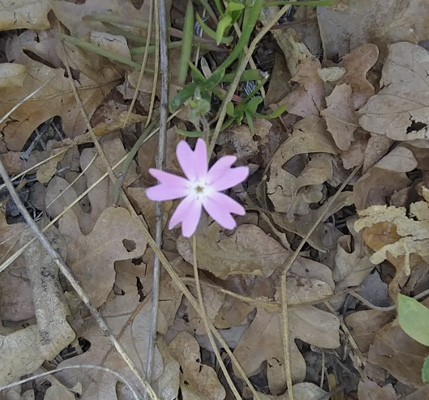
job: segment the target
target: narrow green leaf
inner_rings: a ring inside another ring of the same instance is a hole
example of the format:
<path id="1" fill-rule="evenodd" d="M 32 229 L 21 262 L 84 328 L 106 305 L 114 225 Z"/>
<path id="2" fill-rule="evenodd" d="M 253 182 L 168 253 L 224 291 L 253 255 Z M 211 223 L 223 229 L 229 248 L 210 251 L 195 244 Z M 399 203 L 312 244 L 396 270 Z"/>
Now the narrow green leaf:
<path id="1" fill-rule="evenodd" d="M 179 85 L 184 85 L 188 72 L 188 61 L 190 61 L 192 49 L 193 36 L 194 18 L 194 11 L 192 1 L 188 0 L 185 17 L 183 32 L 183 43 L 179 65 L 178 81 Z"/>
<path id="2" fill-rule="evenodd" d="M 254 132 L 254 126 L 253 121 L 252 114 L 246 111 L 246 113 L 245 111 L 247 123 L 249 127 L 249 128 L 252 133 Z"/>
<path id="3" fill-rule="evenodd" d="M 250 70 L 245 70 L 240 78 L 240 81 L 249 81 L 253 80 L 257 81 L 257 80 L 261 79 L 261 75 L 257 69 L 248 69 Z M 234 73 L 228 73 L 227 75 L 226 73 L 224 77 L 221 82 L 230 83 L 235 79 L 236 74 Z"/>
<path id="4" fill-rule="evenodd" d="M 180 129 L 176 127 L 176 132 L 181 135 L 187 137 L 195 138 L 203 137 L 203 132 L 199 131 L 188 131 Z"/>
<path id="5" fill-rule="evenodd" d="M 217 40 L 217 36 L 216 32 L 209 27 L 202 19 L 199 15 L 200 14 L 196 13 L 196 18 L 202 29 L 209 37 L 215 40 Z M 233 41 L 233 37 L 231 36 L 223 37 L 223 35 L 220 39 L 220 43 L 228 44 L 232 42 Z"/>
<path id="6" fill-rule="evenodd" d="M 292 6 L 330 6 L 334 4 L 334 0 L 317 0 L 313 1 L 292 1 L 294 2 L 286 1 L 282 1 L 270 2 L 264 3 L 264 7 L 277 6 L 283 6 L 287 4 L 288 4 Z"/>
<path id="7" fill-rule="evenodd" d="M 288 105 L 286 104 L 276 109 L 273 113 L 266 115 L 255 113 L 255 115 L 257 118 L 266 119 L 273 119 L 277 118 L 284 113 L 287 109 Z"/>
<path id="8" fill-rule="evenodd" d="M 425 346 L 429 346 L 429 309 L 415 299 L 399 294 L 398 297 L 398 313 L 399 323 L 404 332 L 412 338 Z"/>
<path id="9" fill-rule="evenodd" d="M 429 383 L 429 357 L 428 355 L 425 359 L 422 370 L 422 381 L 425 383 Z"/>
<path id="10" fill-rule="evenodd" d="M 216 35 L 215 37 L 217 45 L 221 44 L 221 39 L 223 36 L 225 32 L 229 27 L 231 25 L 232 19 L 230 15 L 226 14 L 219 20 L 216 31 Z"/>
<path id="11" fill-rule="evenodd" d="M 235 115 L 234 105 L 230 102 L 229 104 L 228 102 L 226 109 L 227 115 L 231 116 L 232 117 L 236 116 Z"/>
<path id="12" fill-rule="evenodd" d="M 221 67 L 219 67 L 213 72 L 212 76 L 200 85 L 201 91 L 207 90 L 211 90 L 217 86 L 222 80 L 225 74 L 225 69 Z"/>

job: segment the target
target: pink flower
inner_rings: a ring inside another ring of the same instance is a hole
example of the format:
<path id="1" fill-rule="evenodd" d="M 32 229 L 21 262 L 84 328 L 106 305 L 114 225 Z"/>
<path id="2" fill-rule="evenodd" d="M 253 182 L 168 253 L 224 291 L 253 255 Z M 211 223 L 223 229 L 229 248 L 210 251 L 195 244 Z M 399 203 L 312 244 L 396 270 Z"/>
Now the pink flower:
<path id="1" fill-rule="evenodd" d="M 201 216 L 202 208 L 218 223 L 226 229 L 235 229 L 236 223 L 231 214 L 245 215 L 244 207 L 221 191 L 231 188 L 245 180 L 249 173 L 248 167 L 242 167 L 230 168 L 236 160 L 236 156 L 223 156 L 208 170 L 207 149 L 204 140 L 198 139 L 194 152 L 186 141 L 180 141 L 176 150 L 176 155 L 186 178 L 182 177 L 157 169 L 149 169 L 150 174 L 161 182 L 157 185 L 147 189 L 146 193 L 148 198 L 155 201 L 163 201 L 184 198 L 173 214 L 169 224 L 169 229 L 173 229 L 177 224 L 182 223 L 182 235 L 189 238 L 195 231 Z"/>

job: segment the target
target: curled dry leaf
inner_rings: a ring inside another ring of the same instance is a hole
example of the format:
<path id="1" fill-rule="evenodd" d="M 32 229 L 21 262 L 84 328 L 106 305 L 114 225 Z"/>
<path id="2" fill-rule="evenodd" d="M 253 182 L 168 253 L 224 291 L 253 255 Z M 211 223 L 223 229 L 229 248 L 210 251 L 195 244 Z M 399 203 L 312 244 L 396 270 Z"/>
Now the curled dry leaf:
<path id="1" fill-rule="evenodd" d="M 207 229 L 204 235 L 197 235 L 197 244 L 198 264 L 199 268 L 208 271 L 217 277 L 224 279 L 231 275 L 241 274 L 248 275 L 256 275 L 266 277 L 270 276 L 274 270 L 281 266 L 289 254 L 284 248 L 257 226 L 251 225 L 242 225 L 237 228 L 231 236 L 224 236 L 223 229 L 213 222 Z M 193 257 L 190 243 L 188 239 L 182 237 L 177 240 L 177 248 L 182 257 L 188 262 L 192 263 Z"/>
<path id="2" fill-rule="evenodd" d="M 59 229 L 66 239 L 69 245 L 67 259 L 68 263 L 85 290 L 89 295 L 94 306 L 98 307 L 105 302 L 113 287 L 115 277 L 114 262 L 118 260 L 132 259 L 139 257 L 144 253 L 147 243 L 143 237 L 137 223 L 126 209 L 120 208 L 108 207 L 101 213 L 91 233 L 85 236 L 81 233 L 75 213 L 66 213 L 59 222 Z"/>
<path id="3" fill-rule="evenodd" d="M 327 108 L 320 113 L 325 119 L 327 124 L 328 130 L 332 135 L 335 142 L 339 149 L 344 151 L 349 149 L 351 143 L 353 142 L 354 138 L 353 134 L 357 127 L 357 116 L 354 110 L 354 107 L 352 99 L 352 89 L 350 85 L 342 84 L 335 87 L 332 93 L 326 98 Z"/>
<path id="4" fill-rule="evenodd" d="M 428 139 L 428 126 L 429 104 L 427 100 L 429 93 L 429 52 L 422 47 L 406 42 L 392 44 L 389 48 L 389 54 L 382 71 L 381 90 L 374 96 L 370 98 L 366 104 L 360 111 L 361 116 L 359 122 L 363 128 L 373 133 L 386 136 L 392 139 L 402 141 L 418 139 Z"/>
<path id="5" fill-rule="evenodd" d="M 201 395 L 208 399 L 219 400 L 223 400 L 226 395 L 225 389 L 221 384 L 214 369 L 206 365 L 201 363 L 201 357 L 199 344 L 193 336 L 186 332 L 180 332 L 172 341 L 169 346 L 170 351 L 172 355 L 181 366 L 181 388 L 191 392 L 186 399 L 191 399 L 197 397 L 191 397 L 192 393 Z"/>

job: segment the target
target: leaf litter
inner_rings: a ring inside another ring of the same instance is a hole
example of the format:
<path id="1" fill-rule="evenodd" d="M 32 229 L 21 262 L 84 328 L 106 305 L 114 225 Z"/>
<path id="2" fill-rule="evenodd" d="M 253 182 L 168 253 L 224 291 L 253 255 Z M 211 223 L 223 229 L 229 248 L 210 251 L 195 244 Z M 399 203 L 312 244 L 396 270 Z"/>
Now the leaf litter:
<path id="1" fill-rule="evenodd" d="M 372 2 L 335 1 L 330 5 L 295 7 L 273 22 L 278 6 L 266 7 L 257 18 L 263 26 L 272 26 L 271 31 L 254 49 L 251 68 L 269 72 L 271 76 L 255 96 L 262 96 L 254 113 L 216 133 L 216 114 L 229 85 L 223 75 L 212 85 L 206 85 L 201 99 L 193 96 L 173 119 L 167 133 L 166 171 L 181 176 L 184 159 L 176 160 L 176 148 L 184 138 L 177 135 L 201 127 L 201 137 L 213 141 L 210 165 L 234 155 L 237 168 L 248 168 L 250 178 L 227 191 L 230 197 L 247 211 L 223 227 L 203 213 L 196 228 L 195 245 L 177 229 L 168 230 L 168 222 L 179 205 L 174 196 L 163 206 L 161 274 L 156 326 L 152 332 L 153 258 L 160 253 L 146 232 L 157 235 L 156 207 L 145 191 L 156 184 L 148 169 L 156 167 L 157 138 L 145 128 L 152 106 L 158 115 L 160 88 L 153 88 L 154 76 L 147 70 L 137 91 L 138 68 L 148 33 L 150 0 L 141 2 L 88 0 L 80 5 L 65 1 L 17 3 L 6 2 L 0 20 L 3 34 L 0 70 L 1 115 L 5 115 L 48 80 L 46 85 L 1 122 L 0 157 L 14 181 L 22 202 L 43 229 L 52 219 L 57 222 L 44 233 L 61 255 L 130 358 L 141 378 L 146 375 L 148 354 L 152 353 L 150 384 L 159 399 L 321 399 L 426 399 L 429 394 L 420 374 L 429 349 L 408 336 L 399 325 L 395 306 L 399 293 L 414 297 L 427 307 L 429 191 L 427 78 L 429 54 L 423 45 L 428 24 L 424 1 L 406 2 L 391 11 Z M 13 383 L 30 374 L 58 370 L 57 374 L 35 380 L 34 388 L 24 384 L 0 391 L 0 399 L 23 399 L 43 390 L 45 398 L 119 399 L 132 398 L 128 384 L 142 392 L 141 383 L 87 310 L 84 303 L 27 227 L 5 189 L 0 194 L 0 252 L 3 264 L 0 270 L 0 385 Z M 233 48 L 214 42 L 207 30 L 193 41 L 200 43 L 199 56 L 209 60 L 212 77 Z M 132 203 L 123 198 L 113 205 L 114 181 L 110 180 L 106 162 L 118 172 L 125 164 L 124 158 L 142 134 L 145 142 L 122 178 L 122 188 Z M 186 2 L 169 2 L 171 46 L 184 38 Z M 179 97 L 193 79 L 203 88 L 205 83 L 195 70 L 184 87 L 177 82 L 180 50 L 170 50 L 170 90 Z M 376 305 L 368 288 L 379 283 L 388 286 L 387 305 Z M 210 112 L 192 120 L 188 111 L 200 101 L 209 101 Z M 207 327 L 219 331 L 221 359 L 217 359 Z M 258 117 L 258 113 L 267 115 L 286 103 L 288 111 L 269 121 Z M 248 101 L 243 85 L 239 83 L 232 102 Z M 206 9 L 208 27 L 217 30 L 211 1 Z M 149 70 L 158 67 L 153 47 L 147 57 Z M 341 193 L 336 193 L 354 169 L 358 171 Z M 82 106 L 96 135 L 88 133 Z M 193 268 L 195 248 L 197 252 L 199 278 Z M 201 298 L 205 312 L 188 298 Z M 286 273 L 286 300 L 280 287 Z M 77 102 L 71 84 L 75 85 L 81 103 Z M 136 94 L 134 109 L 130 109 L 131 95 Z M 105 161 L 93 143 L 96 137 Z M 226 72 L 234 73 L 238 65 L 232 64 Z M 188 138 L 192 150 L 198 141 Z M 201 16 L 204 6 L 194 4 Z M 299 254 L 293 254 L 303 239 Z"/>

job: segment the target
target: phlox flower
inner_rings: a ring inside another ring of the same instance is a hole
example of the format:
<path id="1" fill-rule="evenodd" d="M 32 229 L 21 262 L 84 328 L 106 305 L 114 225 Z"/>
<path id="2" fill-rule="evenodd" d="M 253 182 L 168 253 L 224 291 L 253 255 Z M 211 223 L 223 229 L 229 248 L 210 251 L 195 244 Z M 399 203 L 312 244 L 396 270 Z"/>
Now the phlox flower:
<path id="1" fill-rule="evenodd" d="M 245 180 L 249 173 L 248 167 L 231 167 L 236 160 L 236 156 L 223 156 L 208 170 L 208 164 L 206 142 L 198 138 L 194 152 L 186 141 L 180 141 L 177 146 L 176 153 L 179 163 L 186 177 L 182 177 L 157 169 L 149 168 L 149 173 L 161 183 L 146 190 L 147 198 L 156 201 L 163 201 L 183 198 L 173 214 L 169 223 L 169 229 L 172 229 L 181 222 L 183 237 L 190 237 L 196 230 L 203 209 L 220 225 L 227 229 L 232 229 L 237 225 L 231 214 L 244 215 L 245 211 L 244 207 L 228 196 L 221 192 L 237 185 Z"/>

